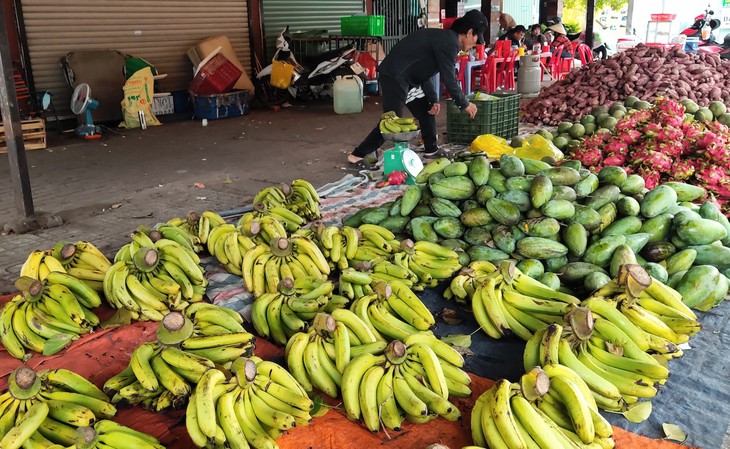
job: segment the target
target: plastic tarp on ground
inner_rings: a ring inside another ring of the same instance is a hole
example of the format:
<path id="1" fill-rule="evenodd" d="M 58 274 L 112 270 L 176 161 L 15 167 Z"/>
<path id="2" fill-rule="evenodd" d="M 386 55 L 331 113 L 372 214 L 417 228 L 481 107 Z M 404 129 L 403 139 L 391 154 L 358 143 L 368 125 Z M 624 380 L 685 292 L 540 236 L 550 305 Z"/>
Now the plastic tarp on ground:
<path id="1" fill-rule="evenodd" d="M 618 449 L 673 449 L 684 447 L 666 441 L 649 439 L 623 429 L 661 439 L 661 423 L 673 423 L 681 426 L 689 435 L 688 444 L 708 449 L 719 448 L 730 420 L 728 394 L 723 387 L 726 382 L 727 355 L 722 349 L 728 338 L 728 315 L 730 304 L 725 303 L 701 318 L 705 328 L 690 342 L 693 349 L 686 351 L 684 358 L 670 363 L 673 376 L 654 401 L 654 412 L 647 422 L 637 425 L 631 424 L 617 414 L 609 416 L 615 426 L 615 437 Z M 474 379 L 473 396 L 466 400 L 455 400 L 465 418 L 455 424 L 438 418 L 427 425 L 406 425 L 403 431 L 373 434 L 360 425 L 349 421 L 339 410 L 332 410 L 323 417 L 315 419 L 312 425 L 290 431 L 278 441 L 281 449 L 388 447 L 419 449 L 438 441 L 455 449 L 471 444 L 469 424 L 470 411 L 476 398 L 493 383 L 490 379 L 507 378 L 515 381 L 522 372 L 522 352 L 525 344 L 517 340 L 494 341 L 481 332 L 474 332 L 470 348 L 475 354 L 467 358 L 466 368 Z M 127 365 L 132 351 L 141 343 L 155 338 L 156 323 L 135 323 L 124 327 L 102 330 L 83 336 L 60 354 L 48 357 L 34 355 L 26 364 L 33 368 L 67 368 L 84 375 L 99 386 Z M 156 414 L 137 408 L 121 409 L 116 419 L 121 423 L 156 436 L 167 446 L 174 449 L 193 448 L 185 430 L 184 411 Z M 208 295 L 214 303 L 234 309 L 245 315 L 252 298 L 243 287 L 241 278 L 227 273 L 209 257 L 204 262 L 210 283 Z M 345 196 L 324 200 L 322 209 L 326 221 L 332 222 L 358 208 L 382 203 L 396 197 L 403 187 L 395 187 L 380 191 L 374 190 L 371 184 Z M 430 289 L 418 295 L 436 315 L 448 307 L 455 310 L 462 322 L 455 326 L 449 325 L 439 319 L 435 332 L 439 336 L 473 333 L 478 327 L 470 313 L 443 299 L 440 290 Z M 9 372 L 23 364 L 0 349 L 0 389 L 6 389 Z M 280 361 L 284 350 L 258 338 L 256 353 L 264 358 Z M 110 317 L 112 311 L 108 309 L 99 314 L 102 319 Z M 0 298 L 1 304 L 9 298 Z"/>

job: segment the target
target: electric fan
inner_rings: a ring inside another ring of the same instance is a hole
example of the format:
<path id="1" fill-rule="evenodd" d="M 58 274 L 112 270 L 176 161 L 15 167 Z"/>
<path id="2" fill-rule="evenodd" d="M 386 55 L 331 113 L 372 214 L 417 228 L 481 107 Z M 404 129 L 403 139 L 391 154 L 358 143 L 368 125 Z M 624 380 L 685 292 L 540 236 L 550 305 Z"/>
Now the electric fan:
<path id="1" fill-rule="evenodd" d="M 86 139 L 96 139 L 101 137 L 101 131 L 100 127 L 93 124 L 91 111 L 97 108 L 99 104 L 98 101 L 91 97 L 90 86 L 86 83 L 80 83 L 74 90 L 71 100 L 71 109 L 73 113 L 79 115 L 83 114 L 83 123 L 78 126 L 75 130 L 75 134 Z"/>

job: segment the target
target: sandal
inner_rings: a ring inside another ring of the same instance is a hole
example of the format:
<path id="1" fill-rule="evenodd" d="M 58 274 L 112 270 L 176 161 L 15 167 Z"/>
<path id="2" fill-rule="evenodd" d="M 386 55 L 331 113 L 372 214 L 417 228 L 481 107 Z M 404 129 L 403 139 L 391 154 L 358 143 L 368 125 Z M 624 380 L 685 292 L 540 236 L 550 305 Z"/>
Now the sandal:
<path id="1" fill-rule="evenodd" d="M 364 159 L 362 159 L 356 162 L 351 162 L 347 161 L 345 168 L 356 170 L 361 171 L 359 170 L 363 170 L 372 171 L 376 169 L 376 167 L 375 166 L 369 163 Z"/>
<path id="2" fill-rule="evenodd" d="M 423 158 L 428 159 L 436 159 L 444 157 L 448 157 L 448 153 L 444 150 L 443 149 L 439 149 L 434 152 L 430 153 L 425 153 L 425 152 L 422 154 Z"/>

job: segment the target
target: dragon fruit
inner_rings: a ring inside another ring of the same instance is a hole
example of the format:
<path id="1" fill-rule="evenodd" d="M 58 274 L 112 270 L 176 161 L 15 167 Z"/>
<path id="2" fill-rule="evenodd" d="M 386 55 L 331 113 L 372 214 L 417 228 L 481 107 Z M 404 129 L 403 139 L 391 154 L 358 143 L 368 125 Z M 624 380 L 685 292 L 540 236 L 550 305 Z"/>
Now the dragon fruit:
<path id="1" fill-rule="evenodd" d="M 655 188 L 659 184 L 661 180 L 661 174 L 648 167 L 640 167 L 637 171 L 637 173 L 644 178 L 645 182 L 645 187 L 650 190 Z"/>
<path id="2" fill-rule="evenodd" d="M 680 103 L 675 100 L 665 97 L 659 97 L 653 101 L 655 107 L 650 110 L 657 115 L 662 115 L 663 117 L 672 116 L 679 117 L 683 117 L 685 111 L 685 107 Z"/>
<path id="3" fill-rule="evenodd" d="M 695 172 L 695 168 L 691 160 L 684 159 L 678 159 L 673 162 L 670 172 L 674 179 L 678 181 L 684 181 L 690 178 Z"/>
<path id="4" fill-rule="evenodd" d="M 616 153 L 609 153 L 607 157 L 604 160 L 604 164 L 607 166 L 623 166 L 626 161 L 626 154 Z"/>

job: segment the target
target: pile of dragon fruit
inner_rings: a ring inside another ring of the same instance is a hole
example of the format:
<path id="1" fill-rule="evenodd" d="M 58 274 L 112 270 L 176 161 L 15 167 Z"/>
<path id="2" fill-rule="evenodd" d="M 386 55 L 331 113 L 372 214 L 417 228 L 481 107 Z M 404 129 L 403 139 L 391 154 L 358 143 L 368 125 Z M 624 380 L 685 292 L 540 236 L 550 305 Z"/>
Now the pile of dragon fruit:
<path id="1" fill-rule="evenodd" d="M 613 132 L 598 133 L 585 139 L 580 147 L 573 151 L 570 156 L 595 172 L 606 166 L 622 166 L 630 173 L 637 173 L 645 179 L 647 188 L 652 189 L 658 184 L 669 181 L 679 181 L 701 186 L 714 195 L 726 214 L 730 211 L 730 128 L 716 121 L 700 122 L 684 115 L 686 109 L 678 101 L 667 98 L 658 98 L 651 109 L 632 111 L 618 122 Z"/>

